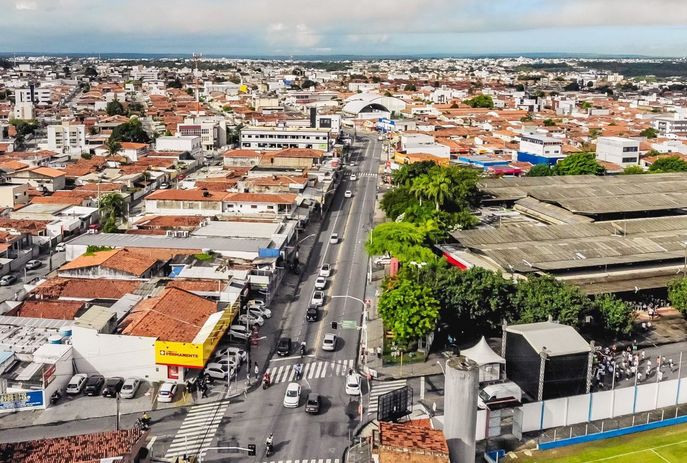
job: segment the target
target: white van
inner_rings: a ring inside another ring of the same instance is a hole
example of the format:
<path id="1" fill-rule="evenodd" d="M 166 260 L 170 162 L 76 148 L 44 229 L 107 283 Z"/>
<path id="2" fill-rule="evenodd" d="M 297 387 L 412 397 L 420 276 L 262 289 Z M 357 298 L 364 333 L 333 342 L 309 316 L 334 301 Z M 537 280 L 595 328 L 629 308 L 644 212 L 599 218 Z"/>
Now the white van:
<path id="1" fill-rule="evenodd" d="M 501 399 L 512 398 L 518 401 L 522 401 L 522 392 L 519 386 L 513 382 L 506 382 L 504 383 L 494 384 L 486 386 L 479 392 L 478 399 L 478 408 L 483 409 L 487 408 L 485 404 Z"/>

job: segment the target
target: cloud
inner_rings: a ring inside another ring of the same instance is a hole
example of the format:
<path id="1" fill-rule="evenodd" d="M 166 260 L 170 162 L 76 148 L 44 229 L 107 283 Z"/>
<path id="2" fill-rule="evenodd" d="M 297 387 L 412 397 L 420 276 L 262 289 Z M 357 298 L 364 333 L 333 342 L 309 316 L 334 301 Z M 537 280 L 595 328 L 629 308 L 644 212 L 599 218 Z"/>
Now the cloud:
<path id="1" fill-rule="evenodd" d="M 36 2 L 34 1 L 30 1 L 24 0 L 26 1 L 19 1 L 15 3 L 15 9 L 18 10 L 36 10 L 38 6 Z"/>

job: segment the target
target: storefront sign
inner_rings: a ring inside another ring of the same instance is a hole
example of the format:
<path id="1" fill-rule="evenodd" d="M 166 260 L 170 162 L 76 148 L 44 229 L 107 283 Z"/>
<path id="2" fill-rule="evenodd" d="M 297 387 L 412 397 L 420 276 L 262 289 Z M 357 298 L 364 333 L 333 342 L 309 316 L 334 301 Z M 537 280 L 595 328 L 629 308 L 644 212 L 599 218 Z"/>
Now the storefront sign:
<path id="1" fill-rule="evenodd" d="M 203 346 L 190 343 L 159 341 L 155 341 L 155 358 L 156 364 L 180 366 L 194 368 L 204 368 Z"/>
<path id="2" fill-rule="evenodd" d="M 37 391 L 11 392 L 0 395 L 0 410 L 14 410 L 32 408 L 40 408 L 44 407 L 43 390 Z"/>

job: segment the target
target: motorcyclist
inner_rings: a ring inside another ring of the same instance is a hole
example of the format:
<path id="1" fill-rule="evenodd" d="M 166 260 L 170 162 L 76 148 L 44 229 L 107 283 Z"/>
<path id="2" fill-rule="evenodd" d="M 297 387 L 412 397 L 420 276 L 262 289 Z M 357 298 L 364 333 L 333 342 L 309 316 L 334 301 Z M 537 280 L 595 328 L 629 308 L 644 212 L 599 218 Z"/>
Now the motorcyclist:
<path id="1" fill-rule="evenodd" d="M 263 376 L 263 386 L 265 387 L 269 386 L 271 382 L 271 378 L 269 373 L 268 372 L 264 372 L 266 373 Z"/>
<path id="2" fill-rule="evenodd" d="M 302 341 L 300 347 L 300 353 L 301 355 L 305 355 L 306 351 L 306 342 L 304 341 Z"/>
<path id="3" fill-rule="evenodd" d="M 304 366 L 300 363 L 299 363 L 295 365 L 295 373 L 296 379 L 300 379 L 302 375 L 303 367 Z"/>
<path id="4" fill-rule="evenodd" d="M 151 419 L 150 415 L 146 412 L 144 412 L 141 418 L 141 421 L 144 425 L 149 426 L 151 421 Z"/>
<path id="5" fill-rule="evenodd" d="M 273 434 L 271 433 L 267 438 L 265 442 L 266 451 L 267 455 L 270 455 L 272 453 L 273 447 Z"/>

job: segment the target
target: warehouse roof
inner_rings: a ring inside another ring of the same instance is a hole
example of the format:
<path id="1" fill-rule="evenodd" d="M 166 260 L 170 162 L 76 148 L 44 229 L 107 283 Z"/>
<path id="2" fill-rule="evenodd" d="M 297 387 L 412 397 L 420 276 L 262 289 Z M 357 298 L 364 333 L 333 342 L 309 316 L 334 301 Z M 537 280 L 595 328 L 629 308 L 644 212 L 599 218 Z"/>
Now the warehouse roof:
<path id="1" fill-rule="evenodd" d="M 575 329 L 569 326 L 557 323 L 549 322 L 526 324 L 507 326 L 507 332 L 523 336 L 536 352 L 541 352 L 545 349 L 550 357 L 583 353 L 587 353 L 591 351 L 590 346 Z"/>

